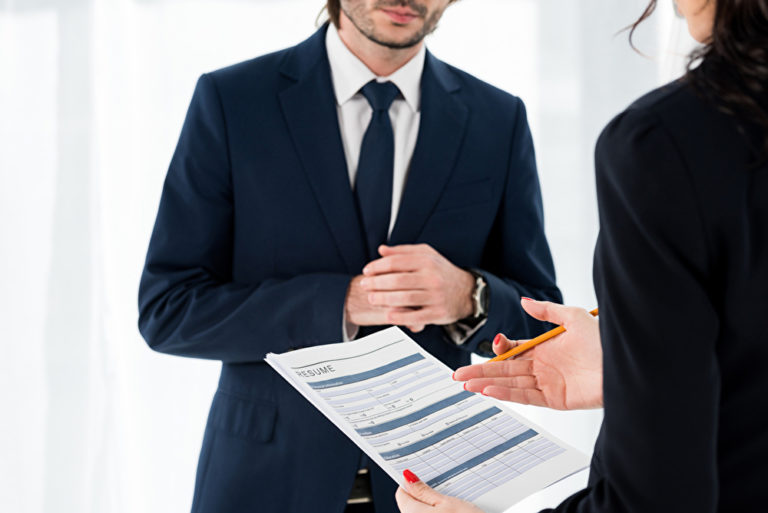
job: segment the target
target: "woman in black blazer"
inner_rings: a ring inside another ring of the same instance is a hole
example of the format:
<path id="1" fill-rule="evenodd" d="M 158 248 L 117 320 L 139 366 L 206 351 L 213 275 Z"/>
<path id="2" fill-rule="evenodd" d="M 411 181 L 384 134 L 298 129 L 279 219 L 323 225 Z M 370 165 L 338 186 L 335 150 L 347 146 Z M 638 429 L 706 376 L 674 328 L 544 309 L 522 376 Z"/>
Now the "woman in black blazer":
<path id="1" fill-rule="evenodd" d="M 566 325 L 566 333 L 526 354 L 525 359 L 466 367 L 455 374 L 471 390 L 504 399 L 564 409 L 605 406 L 604 422 L 594 452 L 588 487 L 554 509 L 563 512 L 768 512 L 768 0 L 677 0 L 677 7 L 702 47 L 693 55 L 687 76 L 640 99 L 608 125 L 597 144 L 596 168 L 601 230 L 595 252 L 595 286 L 600 308 L 599 328 L 584 310 L 524 300 L 523 307 L 536 317 Z M 439 494 L 419 481 L 397 491 L 403 513 L 478 511 L 471 505 Z M 504 337 L 494 346 L 498 354 L 510 347 Z M 648 17 L 656 5 L 653 1 L 640 21 Z"/>

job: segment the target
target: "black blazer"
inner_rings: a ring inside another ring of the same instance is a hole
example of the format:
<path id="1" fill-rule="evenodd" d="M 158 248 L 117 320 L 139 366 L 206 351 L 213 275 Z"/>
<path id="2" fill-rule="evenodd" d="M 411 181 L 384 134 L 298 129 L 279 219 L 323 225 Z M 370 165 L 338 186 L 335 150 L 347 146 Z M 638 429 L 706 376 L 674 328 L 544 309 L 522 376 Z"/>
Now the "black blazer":
<path id="1" fill-rule="evenodd" d="M 603 512 L 723 512 L 768 511 L 768 329 L 768 166 L 749 169 L 756 157 L 745 137 L 739 134 L 736 119 L 720 113 L 712 104 L 700 98 L 689 84 L 681 81 L 646 95 L 610 123 L 599 140 L 596 153 L 597 183 L 601 229 L 595 253 L 595 281 L 601 316 L 601 333 L 604 350 L 604 424 L 595 449 L 589 487 L 563 503 L 556 511 Z M 755 141 L 768 136 L 746 128 Z"/>

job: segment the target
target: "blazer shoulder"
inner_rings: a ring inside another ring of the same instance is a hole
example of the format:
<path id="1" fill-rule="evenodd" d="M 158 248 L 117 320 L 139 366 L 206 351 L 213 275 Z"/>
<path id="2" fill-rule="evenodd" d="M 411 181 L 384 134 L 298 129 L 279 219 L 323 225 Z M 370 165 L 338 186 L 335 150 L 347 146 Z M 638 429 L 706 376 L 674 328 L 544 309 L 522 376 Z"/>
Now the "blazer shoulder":
<path id="1" fill-rule="evenodd" d="M 674 128 L 680 119 L 690 122 L 691 116 L 695 116 L 700 107 L 691 105 L 700 101 L 690 86 L 681 79 L 654 90 L 638 99 L 609 122 L 599 137 L 596 149 L 597 160 L 606 157 L 623 155 L 627 158 L 637 151 L 645 152 L 652 148 L 644 148 L 648 143 L 644 141 L 655 140 L 660 137 L 669 138 L 678 131 Z"/>
<path id="2" fill-rule="evenodd" d="M 277 93 L 293 82 L 293 79 L 284 75 L 283 71 L 285 64 L 298 47 L 290 47 L 231 65 L 203 74 L 202 80 L 207 80 L 217 94 L 225 110 L 231 113 L 241 111 L 248 105 L 268 105 L 276 101 Z"/>
<path id="3" fill-rule="evenodd" d="M 328 25 L 326 24 L 305 40 L 293 46 L 225 67 L 209 73 L 218 86 L 230 87 L 245 84 L 250 90 L 273 86 L 280 76 L 284 75 L 293 80 L 297 79 L 297 73 L 300 74 L 316 65 L 325 54 L 325 36 Z"/>
<path id="4" fill-rule="evenodd" d="M 460 69 L 438 60 L 442 75 L 450 77 L 450 82 L 456 89 L 456 96 L 472 113 L 472 118 L 481 123 L 482 128 L 496 127 L 499 135 L 520 132 L 516 129 L 522 125 L 527 125 L 527 115 L 524 103 L 521 98 L 488 83 Z"/>
<path id="5" fill-rule="evenodd" d="M 654 125 L 659 129 L 665 129 L 676 138 L 685 139 L 686 128 L 692 125 L 719 126 L 732 124 L 732 120 L 724 116 L 713 103 L 703 98 L 684 77 L 652 91 L 636 100 L 624 111 L 614 118 L 607 126 L 600 138 L 622 138 L 643 128 L 647 129 Z"/>
<path id="6" fill-rule="evenodd" d="M 284 61 L 293 48 L 287 48 L 247 60 L 205 73 L 215 82 L 217 86 L 227 88 L 246 83 L 251 84 L 255 81 L 263 80 L 268 77 L 277 75 Z"/>
<path id="7" fill-rule="evenodd" d="M 647 93 L 636 100 L 627 108 L 628 111 L 655 110 L 668 107 L 670 104 L 674 105 L 679 102 L 681 98 L 685 97 L 688 93 L 692 93 L 690 86 L 683 77 L 660 87 Z"/>
<path id="8" fill-rule="evenodd" d="M 474 107 L 485 105 L 490 106 L 495 109 L 504 108 L 518 109 L 523 102 L 519 97 L 490 84 L 461 69 L 451 65 L 435 57 L 434 60 L 441 69 L 440 74 L 450 77 L 450 81 L 459 87 L 461 95 Z"/>
<path id="9" fill-rule="evenodd" d="M 595 163 L 596 177 L 599 190 L 602 183 L 612 183 L 614 187 L 629 195 L 644 190 L 644 183 L 663 183 L 671 172 L 680 177 L 687 174 L 685 161 L 681 153 L 681 147 L 678 140 L 679 132 L 670 120 L 682 116 L 690 93 L 685 84 L 675 82 L 650 92 L 634 102 L 626 109 L 614 118 L 603 130 L 597 142 L 595 153 Z"/>

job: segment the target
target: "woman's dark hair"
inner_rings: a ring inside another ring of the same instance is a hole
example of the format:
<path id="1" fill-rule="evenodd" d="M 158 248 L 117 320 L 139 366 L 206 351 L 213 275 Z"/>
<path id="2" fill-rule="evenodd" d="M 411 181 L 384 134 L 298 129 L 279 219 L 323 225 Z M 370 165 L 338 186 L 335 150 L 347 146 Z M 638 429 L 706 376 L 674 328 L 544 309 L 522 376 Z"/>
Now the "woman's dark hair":
<path id="1" fill-rule="evenodd" d="M 768 0 L 706 0 L 716 2 L 714 24 L 711 39 L 690 54 L 687 69 L 686 78 L 700 94 L 715 102 L 720 110 L 730 115 L 736 116 L 759 128 L 761 140 L 756 143 L 761 146 L 762 161 L 768 160 Z M 653 13 L 657 5 L 657 0 L 652 0 L 641 16 L 631 27 L 629 35 L 630 43 L 637 27 Z"/>

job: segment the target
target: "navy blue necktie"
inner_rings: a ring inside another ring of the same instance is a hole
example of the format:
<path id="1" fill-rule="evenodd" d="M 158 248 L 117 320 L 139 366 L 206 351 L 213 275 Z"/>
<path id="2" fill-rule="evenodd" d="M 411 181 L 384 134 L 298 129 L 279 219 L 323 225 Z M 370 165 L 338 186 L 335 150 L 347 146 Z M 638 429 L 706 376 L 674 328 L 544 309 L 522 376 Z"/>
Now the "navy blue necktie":
<path id="1" fill-rule="evenodd" d="M 387 242 L 391 213 L 392 189 L 394 162 L 394 134 L 388 110 L 400 91 L 392 82 L 380 83 L 374 80 L 365 85 L 361 91 L 373 109 L 373 115 L 363 138 L 355 182 L 355 194 L 365 233 L 369 259 L 378 258 L 378 246 Z"/>

